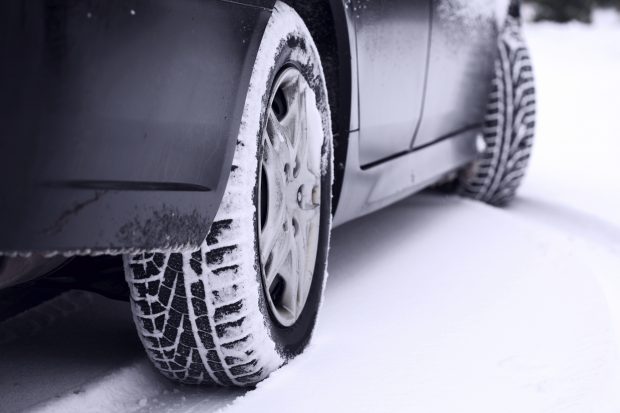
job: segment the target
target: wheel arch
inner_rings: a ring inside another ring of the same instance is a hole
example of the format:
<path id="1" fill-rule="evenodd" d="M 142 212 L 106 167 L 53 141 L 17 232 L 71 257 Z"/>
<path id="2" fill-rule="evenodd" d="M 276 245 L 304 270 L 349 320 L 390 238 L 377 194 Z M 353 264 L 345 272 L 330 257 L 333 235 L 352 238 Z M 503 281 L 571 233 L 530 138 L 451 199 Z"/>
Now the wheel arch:
<path id="1" fill-rule="evenodd" d="M 274 0 L 223 0 L 211 2 L 137 0 L 130 4 L 97 0 L 86 2 L 35 0 L 22 7 L 22 1 L 14 0 L 0 3 L 0 21 L 12 35 L 0 51 L 10 64 L 0 70 L 0 84 L 7 93 L 0 97 L 0 117 L 11 121 L 5 126 L 13 139 L 0 142 L 2 176 L 17 176 L 13 182 L 5 180 L 0 186 L 0 221 L 4 235 L 0 235 L 0 252 L 113 253 L 185 248 L 199 244 L 217 211 L 230 169 L 235 141 L 252 67 Z M 335 149 L 334 209 L 338 203 L 344 172 L 351 119 L 353 73 L 349 33 L 350 24 L 342 0 L 285 0 L 305 21 L 316 41 L 323 62 L 331 104 Z M 202 66 L 178 66 L 166 52 L 192 59 L 187 49 L 173 46 L 191 35 L 193 29 L 212 53 Z M 205 75 L 200 86 L 176 78 L 177 85 L 166 77 L 192 70 Z M 183 105 L 183 97 L 199 95 L 204 88 L 218 90 L 199 105 Z M 231 111 L 202 114 L 195 109 L 205 104 Z M 192 162 L 180 163 L 173 155 L 179 149 L 192 155 Z M 197 139 L 207 133 L 209 151 L 196 150 Z M 204 167 L 198 178 L 189 166 L 200 161 Z M 156 143 L 147 154 L 139 150 L 147 139 Z M 223 73 L 227 80 L 218 83 L 210 73 Z M 162 83 L 149 85 L 144 79 L 159 79 Z M 234 70 L 222 70 L 224 64 L 234 64 Z M 172 155 L 159 160 L 157 153 Z M 223 85 L 234 85 L 224 94 Z M 226 56 L 233 48 L 235 59 Z"/>
<path id="2" fill-rule="evenodd" d="M 510 3 L 508 13 L 509 16 L 519 19 L 521 18 L 521 10 L 522 0 L 511 0 Z"/>

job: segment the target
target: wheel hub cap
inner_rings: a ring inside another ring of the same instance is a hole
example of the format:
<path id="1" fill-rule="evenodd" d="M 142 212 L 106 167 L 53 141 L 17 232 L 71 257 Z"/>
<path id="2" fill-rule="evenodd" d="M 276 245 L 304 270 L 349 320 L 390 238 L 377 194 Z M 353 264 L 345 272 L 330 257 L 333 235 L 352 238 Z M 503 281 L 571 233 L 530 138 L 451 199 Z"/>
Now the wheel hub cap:
<path id="1" fill-rule="evenodd" d="M 280 75 L 274 85 L 268 112 L 268 117 L 262 139 L 263 154 L 260 165 L 259 184 L 259 245 L 262 276 L 270 309 L 281 325 L 290 326 L 296 322 L 302 312 L 310 292 L 318 248 L 320 223 L 322 123 L 320 112 L 317 108 L 315 96 L 301 73 L 296 68 L 287 68 Z"/>

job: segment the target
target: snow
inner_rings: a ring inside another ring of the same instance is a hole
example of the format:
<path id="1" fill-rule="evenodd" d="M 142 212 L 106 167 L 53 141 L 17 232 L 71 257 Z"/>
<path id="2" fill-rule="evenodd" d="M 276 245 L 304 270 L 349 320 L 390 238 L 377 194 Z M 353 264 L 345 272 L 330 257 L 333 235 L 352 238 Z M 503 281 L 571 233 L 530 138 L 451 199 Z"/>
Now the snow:
<path id="1" fill-rule="evenodd" d="M 150 368 L 133 331 L 128 305 L 73 292 L 0 326 L 0 404 L 3 411 L 33 410 L 40 412 L 228 412 L 336 412 L 340 411 L 383 412 L 620 412 L 620 213 L 620 169 L 617 162 L 620 146 L 616 125 L 620 96 L 620 18 L 609 12 L 596 14 L 596 26 L 541 24 L 526 26 L 538 80 L 540 122 L 531 170 L 517 203 L 505 211 L 469 201 L 430 193 L 415 196 L 387 209 L 336 229 L 333 235 L 327 289 L 319 326 L 310 349 L 252 390 L 195 388 L 173 385 Z M 38 327 L 30 332 L 17 328 L 29 319 Z M 72 311 L 54 311 L 68 302 L 75 303 Z M 56 314 L 43 320 L 41 314 Z"/>
<path id="2" fill-rule="evenodd" d="M 529 35 L 539 87 L 539 139 L 536 145 L 531 172 L 525 194 L 537 199 L 591 214 L 620 228 L 620 169 L 617 164 L 620 145 L 617 123 L 620 106 L 620 42 L 620 17 L 615 13 L 608 11 L 599 11 L 595 16 L 598 25 L 593 29 L 580 23 L 570 23 L 559 30 L 557 25 L 545 23 L 530 27 Z"/>

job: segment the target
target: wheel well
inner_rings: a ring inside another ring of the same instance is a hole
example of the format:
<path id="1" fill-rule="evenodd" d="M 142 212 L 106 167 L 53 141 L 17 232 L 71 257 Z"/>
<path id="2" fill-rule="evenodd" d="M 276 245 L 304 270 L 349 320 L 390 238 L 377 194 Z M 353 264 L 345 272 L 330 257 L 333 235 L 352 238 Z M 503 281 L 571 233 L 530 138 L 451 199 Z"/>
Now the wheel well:
<path id="1" fill-rule="evenodd" d="M 304 21 L 312 36 L 319 52 L 326 80 L 331 113 L 332 127 L 334 138 L 334 170 L 333 209 L 334 213 L 339 199 L 345 167 L 348 144 L 351 109 L 351 58 L 349 45 L 347 21 L 341 0 L 283 0 L 297 12 Z"/>
<path id="2" fill-rule="evenodd" d="M 521 0 L 511 0 L 508 13 L 511 16 L 515 18 L 520 18 L 521 16 Z"/>

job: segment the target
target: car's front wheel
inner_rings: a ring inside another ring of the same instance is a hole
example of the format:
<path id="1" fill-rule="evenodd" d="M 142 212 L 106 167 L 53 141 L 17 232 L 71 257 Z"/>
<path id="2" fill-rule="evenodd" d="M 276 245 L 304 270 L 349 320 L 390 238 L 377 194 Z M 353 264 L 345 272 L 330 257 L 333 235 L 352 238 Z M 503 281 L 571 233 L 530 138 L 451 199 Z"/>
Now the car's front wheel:
<path id="1" fill-rule="evenodd" d="M 254 67 L 233 162 L 233 167 L 221 206 L 208 235 L 198 250 L 179 253 L 156 253 L 127 256 L 125 260 L 127 280 L 130 286 L 133 312 L 139 334 L 149 356 L 159 370 L 167 376 L 180 382 L 228 385 L 249 385 L 258 382 L 289 359 L 300 353 L 308 343 L 316 321 L 325 279 L 331 215 L 332 137 L 325 81 L 316 47 L 303 21 L 290 7 L 278 1 L 266 29 Z"/>

